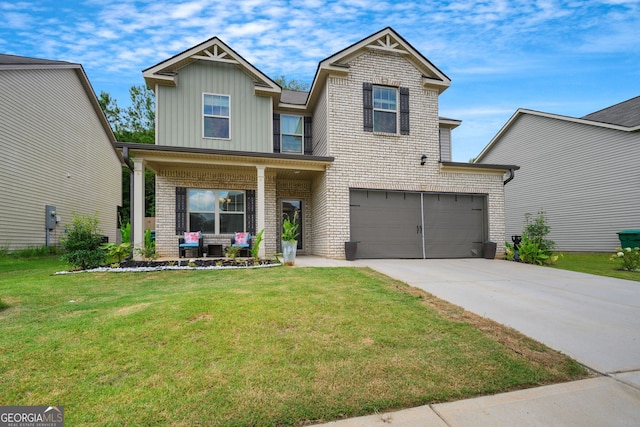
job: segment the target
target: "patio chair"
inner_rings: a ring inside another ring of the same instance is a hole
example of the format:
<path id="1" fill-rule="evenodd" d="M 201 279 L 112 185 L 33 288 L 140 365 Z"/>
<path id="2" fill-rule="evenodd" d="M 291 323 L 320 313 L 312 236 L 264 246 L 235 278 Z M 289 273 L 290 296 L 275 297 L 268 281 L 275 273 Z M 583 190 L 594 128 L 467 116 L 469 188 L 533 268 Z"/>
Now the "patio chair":
<path id="1" fill-rule="evenodd" d="M 182 258 L 186 256 L 186 250 L 197 250 L 197 257 L 202 257 L 204 250 L 203 235 L 201 231 L 197 232 L 185 232 L 183 237 L 179 239 L 179 258 Z"/>
<path id="2" fill-rule="evenodd" d="M 240 247 L 241 256 L 250 256 L 251 238 L 251 234 L 247 232 L 236 232 L 231 239 L 231 247 Z"/>

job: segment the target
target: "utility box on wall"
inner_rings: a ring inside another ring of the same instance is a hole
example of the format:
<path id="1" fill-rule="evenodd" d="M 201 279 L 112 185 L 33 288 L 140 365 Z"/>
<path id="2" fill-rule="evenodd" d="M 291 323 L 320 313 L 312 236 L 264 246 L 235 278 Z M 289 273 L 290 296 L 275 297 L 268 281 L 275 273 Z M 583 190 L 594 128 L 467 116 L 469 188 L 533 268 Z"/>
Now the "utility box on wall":
<path id="1" fill-rule="evenodd" d="M 55 206 L 46 205 L 45 208 L 45 225 L 47 230 L 51 230 L 55 229 L 57 221 L 57 217 L 56 210 Z"/>

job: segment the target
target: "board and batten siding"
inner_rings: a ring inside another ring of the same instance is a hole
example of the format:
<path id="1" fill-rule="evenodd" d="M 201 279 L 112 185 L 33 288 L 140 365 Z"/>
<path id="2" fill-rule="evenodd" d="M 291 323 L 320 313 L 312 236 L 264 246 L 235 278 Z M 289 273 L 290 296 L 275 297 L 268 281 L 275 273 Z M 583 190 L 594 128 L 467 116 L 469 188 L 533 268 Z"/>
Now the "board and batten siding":
<path id="1" fill-rule="evenodd" d="M 544 209 L 551 229 L 550 239 L 555 241 L 559 251 L 612 251 L 620 244 L 616 232 L 627 229 L 640 229 L 640 198 L 638 194 L 640 183 L 640 134 L 638 134 L 523 113 L 479 163 L 493 163 L 516 164 L 522 168 L 516 172 L 515 178 L 505 186 L 506 235 L 522 234 L 525 212 L 534 214 Z"/>
<path id="2" fill-rule="evenodd" d="M 273 152 L 272 139 L 272 103 L 269 97 L 254 95 L 254 81 L 246 74 L 231 64 L 197 61 L 178 71 L 177 87 L 159 86 L 157 92 L 157 141 L 159 145 L 256 152 Z M 230 95 L 230 139 L 221 139 L 203 138 L 203 93 Z"/>
<path id="3" fill-rule="evenodd" d="M 0 161 L 0 180 L 2 187 L 0 194 L 0 246 L 11 250 L 44 245 L 46 240 L 45 229 L 45 205 L 54 205 L 62 220 L 50 234 L 50 244 L 57 244 L 64 234 L 65 224 L 72 223 L 72 213 L 98 214 L 100 228 L 110 241 L 116 241 L 117 227 L 117 206 L 121 204 L 121 164 L 75 70 L 71 69 L 0 70 L 0 149 L 3 154 Z"/>

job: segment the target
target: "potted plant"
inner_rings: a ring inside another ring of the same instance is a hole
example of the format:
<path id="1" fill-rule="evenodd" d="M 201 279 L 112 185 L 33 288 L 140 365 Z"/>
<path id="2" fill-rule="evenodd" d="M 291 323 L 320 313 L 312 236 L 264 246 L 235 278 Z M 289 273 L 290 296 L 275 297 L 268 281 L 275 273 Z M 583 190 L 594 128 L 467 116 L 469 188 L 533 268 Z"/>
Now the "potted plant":
<path id="1" fill-rule="evenodd" d="M 299 235 L 298 231 L 299 225 L 297 222 L 298 215 L 297 210 L 294 214 L 293 219 L 290 219 L 288 215 L 285 216 L 283 223 L 281 240 L 282 248 L 282 252 L 284 260 L 284 265 L 294 266 L 297 247 L 297 243 L 296 239 Z"/>

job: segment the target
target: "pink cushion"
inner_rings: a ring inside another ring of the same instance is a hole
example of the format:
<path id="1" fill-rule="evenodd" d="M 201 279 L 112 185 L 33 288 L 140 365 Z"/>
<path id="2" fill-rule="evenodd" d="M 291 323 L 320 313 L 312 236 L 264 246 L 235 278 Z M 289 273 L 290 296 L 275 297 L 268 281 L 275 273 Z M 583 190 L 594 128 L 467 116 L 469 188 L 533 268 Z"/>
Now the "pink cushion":
<path id="1" fill-rule="evenodd" d="M 239 233 L 235 233 L 235 244 L 241 245 L 245 245 L 248 244 L 250 233 L 245 232 L 241 232 Z"/>
<path id="2" fill-rule="evenodd" d="M 200 233 L 201 232 L 185 232 L 184 235 L 184 243 L 189 244 L 195 244 L 199 243 Z"/>

